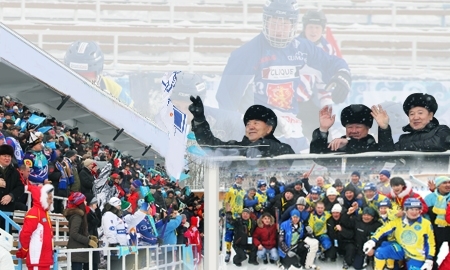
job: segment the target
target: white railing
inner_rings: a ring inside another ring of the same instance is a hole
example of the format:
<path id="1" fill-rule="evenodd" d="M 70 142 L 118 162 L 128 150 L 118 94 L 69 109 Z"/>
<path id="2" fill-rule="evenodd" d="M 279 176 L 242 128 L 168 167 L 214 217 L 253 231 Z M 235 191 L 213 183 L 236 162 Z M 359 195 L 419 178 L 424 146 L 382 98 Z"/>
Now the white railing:
<path id="1" fill-rule="evenodd" d="M 66 263 L 61 263 L 56 260 L 53 266 L 54 269 L 60 269 L 60 264 L 70 270 L 72 265 L 71 260 L 72 255 L 78 253 L 88 253 L 89 261 L 93 262 L 93 252 L 98 251 L 106 257 L 106 270 L 111 270 L 111 259 L 120 260 L 121 268 L 124 269 L 131 269 L 126 267 L 127 257 L 132 259 L 133 269 L 137 270 L 143 268 L 147 270 L 172 269 L 172 267 L 180 267 L 176 269 L 183 269 L 184 263 L 182 253 L 183 248 L 193 248 L 194 251 L 196 247 L 191 245 L 187 247 L 184 245 L 167 245 L 159 246 L 155 245 L 153 246 L 138 246 L 128 247 L 130 251 L 130 254 L 118 258 L 116 254 L 120 251 L 120 247 L 109 247 L 80 249 L 56 249 L 57 256 L 66 256 Z M 195 253 L 197 252 L 193 252 L 193 264 L 195 270 L 200 269 L 198 264 L 201 258 L 195 258 Z M 142 252 L 146 253 L 144 258 L 145 262 L 143 266 L 141 262 L 138 254 Z M 176 249 L 170 254 L 173 258 L 168 258 L 168 249 Z M 89 263 L 89 270 L 92 270 L 92 263 Z"/>
<path id="2" fill-rule="evenodd" d="M 66 49 L 73 39 L 82 38 L 92 40 L 102 39 L 101 45 L 106 55 L 106 68 L 117 70 L 149 70 L 156 71 L 180 69 L 194 71 L 221 72 L 226 63 L 230 52 L 254 37 L 254 33 L 183 33 L 182 30 L 172 29 L 175 31 L 169 32 L 146 33 L 140 32 L 123 32 L 119 33 L 107 32 L 61 31 L 43 30 L 18 30 L 19 33 L 29 38 L 35 37 L 38 46 L 50 52 L 57 58 L 62 59 Z M 351 34 L 351 31 L 336 31 L 335 36 L 339 43 L 344 56 L 353 70 L 354 74 L 358 74 L 358 67 L 368 67 L 393 70 L 392 74 L 406 73 L 410 75 L 421 74 L 425 71 L 450 71 L 450 61 L 445 60 L 450 44 L 447 32 L 426 33 L 419 31 L 404 32 L 400 35 L 394 36 L 387 33 L 383 35 L 376 31 L 365 31 L 367 34 Z M 175 37 L 181 44 L 173 44 L 157 43 L 158 39 L 171 38 Z M 370 42 L 375 42 L 379 45 L 370 46 Z M 147 39 L 153 43 L 144 43 Z"/>
<path id="3" fill-rule="evenodd" d="M 0 4 L 0 20 L 15 18 L 20 18 L 21 21 L 47 18 L 41 11 L 45 9 L 56 10 L 68 10 L 73 12 L 69 15 L 65 12 L 52 12 L 52 19 L 74 20 L 72 21 L 86 20 L 98 22 L 139 20 L 147 23 L 157 21 L 172 24 L 188 19 L 200 22 L 214 22 L 222 24 L 226 22 L 238 22 L 245 26 L 250 23 L 259 23 L 262 6 L 264 1 L 256 0 L 230 1 L 225 5 L 223 1 L 210 0 L 206 1 L 181 1 L 159 1 L 148 3 L 141 1 L 115 1 L 103 0 L 89 1 L 67 0 L 63 2 L 58 2 L 41 0 L 34 2 L 23 0 L 14 1 L 10 0 Z M 301 8 L 300 13 L 304 14 L 307 9 L 322 8 L 329 16 L 341 16 L 337 23 L 351 15 L 359 14 L 365 17 L 364 23 L 373 24 L 372 17 L 376 15 L 390 16 L 391 27 L 403 23 L 400 16 L 436 16 L 441 18 L 437 26 L 445 27 L 448 4 L 443 1 L 373 1 L 360 3 L 352 1 L 310 1 Z M 192 13 L 217 13 L 218 16 L 192 16 Z M 414 25 L 415 20 L 411 19 L 405 25 Z M 142 16 L 136 16 L 135 12 L 146 13 Z M 2 12 L 2 8 L 8 8 L 7 12 Z M 121 16 L 114 16 L 119 12 Z M 328 21 L 334 23 L 334 19 Z"/>

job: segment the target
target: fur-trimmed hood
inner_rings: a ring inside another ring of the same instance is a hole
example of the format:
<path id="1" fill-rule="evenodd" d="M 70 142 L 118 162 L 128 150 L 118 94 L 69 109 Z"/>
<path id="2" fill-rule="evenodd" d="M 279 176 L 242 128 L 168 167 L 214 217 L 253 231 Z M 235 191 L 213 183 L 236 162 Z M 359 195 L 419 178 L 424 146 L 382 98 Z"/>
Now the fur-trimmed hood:
<path id="1" fill-rule="evenodd" d="M 81 216 L 82 218 L 85 214 L 81 209 L 77 208 L 71 208 L 69 209 L 65 209 L 63 212 L 63 216 L 65 216 L 67 220 L 68 218 L 69 220 L 70 216 L 75 215 L 75 214 Z"/>
<path id="2" fill-rule="evenodd" d="M 409 181 L 405 180 L 405 183 L 406 185 L 403 191 L 398 194 L 398 196 L 395 194 L 392 188 L 391 189 L 390 193 L 392 198 L 398 198 L 402 199 L 406 196 L 407 196 L 411 193 L 412 189 L 412 183 Z"/>
<path id="3" fill-rule="evenodd" d="M 272 226 L 275 222 L 275 220 L 273 216 L 267 213 L 264 213 L 259 219 L 258 217 L 257 223 L 258 227 L 263 228 L 264 226 L 263 221 L 262 223 L 262 218 L 266 216 L 268 216 L 270 219 L 270 224 L 268 225 Z"/>
<path id="4" fill-rule="evenodd" d="M 49 184 L 44 184 L 46 185 L 40 186 L 28 185 L 28 189 L 31 193 L 32 196 L 33 206 L 41 207 L 42 208 L 46 211 L 53 211 L 53 202 L 50 206 L 47 201 L 48 196 L 49 192 L 53 194 L 54 189 L 53 185 Z"/>

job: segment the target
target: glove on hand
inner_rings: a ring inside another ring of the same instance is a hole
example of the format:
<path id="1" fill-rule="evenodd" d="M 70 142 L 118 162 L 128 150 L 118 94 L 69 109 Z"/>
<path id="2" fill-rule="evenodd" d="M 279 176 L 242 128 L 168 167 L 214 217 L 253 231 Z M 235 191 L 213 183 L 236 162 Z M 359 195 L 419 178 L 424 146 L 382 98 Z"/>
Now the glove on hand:
<path id="1" fill-rule="evenodd" d="M 28 251 L 27 249 L 20 248 L 16 253 L 16 257 L 20 259 L 25 259 L 27 257 Z"/>
<path id="2" fill-rule="evenodd" d="M 332 99 L 332 101 L 336 104 L 342 103 L 346 99 L 349 92 L 351 88 L 351 78 L 350 73 L 346 70 L 339 70 L 331 79 L 327 85 L 326 90 L 331 93 Z"/>
<path id="3" fill-rule="evenodd" d="M 363 246 L 363 252 L 366 253 L 366 254 L 376 246 L 376 243 L 372 240 L 370 240 L 366 242 Z"/>
<path id="4" fill-rule="evenodd" d="M 98 243 L 98 238 L 97 237 L 93 235 L 89 235 L 89 239 L 94 241 L 94 242 Z"/>
<path id="5" fill-rule="evenodd" d="M 287 253 L 288 257 L 295 257 L 296 255 L 296 253 L 292 251 L 290 251 Z"/>
<path id="6" fill-rule="evenodd" d="M 343 198 L 339 197 L 338 196 L 337 200 L 340 205 L 343 205 L 344 203 L 344 202 Z"/>
<path id="7" fill-rule="evenodd" d="M 420 269 L 423 270 L 432 270 L 433 268 L 433 261 L 428 259 L 424 261 L 424 263 Z"/>
<path id="8" fill-rule="evenodd" d="M 186 228 L 189 228 L 190 226 L 189 222 L 186 222 L 182 225 Z"/>
<path id="9" fill-rule="evenodd" d="M 93 248 L 97 248 L 98 247 L 97 242 L 96 242 L 93 240 L 89 240 L 89 244 L 88 245 Z"/>
<path id="10" fill-rule="evenodd" d="M 306 226 L 305 229 L 308 235 L 313 235 L 313 230 L 310 226 Z"/>
<path id="11" fill-rule="evenodd" d="M 206 121 L 206 119 L 204 113 L 204 108 L 203 103 L 200 97 L 198 96 L 195 98 L 194 96 L 190 96 L 190 99 L 192 103 L 188 108 L 191 113 L 192 113 L 194 117 L 193 120 L 196 122 L 201 122 L 199 123 Z"/>

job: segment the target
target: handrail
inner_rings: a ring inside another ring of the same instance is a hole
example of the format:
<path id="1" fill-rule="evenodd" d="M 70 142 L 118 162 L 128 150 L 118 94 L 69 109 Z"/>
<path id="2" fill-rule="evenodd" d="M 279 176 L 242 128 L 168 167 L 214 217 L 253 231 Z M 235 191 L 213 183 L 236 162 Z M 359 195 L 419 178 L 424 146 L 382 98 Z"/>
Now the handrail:
<path id="1" fill-rule="evenodd" d="M 166 262 L 167 258 L 167 249 L 175 249 L 180 250 L 186 247 L 185 245 L 165 245 L 161 246 L 155 245 L 149 246 L 129 246 L 131 253 L 126 256 L 134 256 L 135 260 L 135 265 L 138 266 L 138 260 L 137 253 L 133 251 L 134 249 L 138 250 L 144 250 L 146 254 L 146 264 L 145 269 L 150 270 L 154 270 L 161 269 L 161 267 L 178 266 L 182 267 L 184 263 L 181 252 L 177 252 L 176 256 L 174 261 L 160 265 L 158 257 L 155 259 L 156 265 L 154 266 L 149 265 L 150 259 L 152 254 L 151 251 L 154 250 L 157 257 L 160 253 L 163 254 Z M 67 269 L 71 269 L 71 259 L 72 253 L 88 253 L 89 261 L 92 262 L 93 251 L 101 251 L 106 256 L 107 264 L 107 270 L 110 270 L 111 253 L 111 251 L 119 252 L 121 247 L 102 247 L 100 248 L 76 249 L 65 249 L 59 248 L 55 250 L 56 256 L 66 254 L 67 258 Z M 53 268 L 55 269 L 59 269 L 59 264 L 57 259 L 55 258 Z M 125 269 L 125 256 L 122 256 L 121 259 L 122 265 L 122 269 Z M 89 264 L 89 270 L 92 270 L 92 264 Z M 189 245 L 189 247 L 196 246 L 194 245 Z M 138 270 L 138 267 L 134 268 Z"/>
<path id="2" fill-rule="evenodd" d="M 252 1 L 248 0 L 236 3 L 229 3 L 225 6 L 222 2 L 204 1 L 191 1 L 188 3 L 184 2 L 180 6 L 180 2 L 172 1 L 165 1 L 156 3 L 152 3 L 123 1 L 114 1 L 96 0 L 95 2 L 89 1 L 66 1 L 62 3 L 56 3 L 43 0 L 31 3 L 21 0 L 20 2 L 16 1 L 11 1 L 0 3 L 0 9 L 3 7 L 20 9 L 20 20 L 29 20 L 31 16 L 26 16 L 25 10 L 36 9 L 57 9 L 55 10 L 67 9 L 74 10 L 73 20 L 78 21 L 81 15 L 77 10 L 84 10 L 95 11 L 94 19 L 90 13 L 85 18 L 93 19 L 97 22 L 110 20 L 112 18 L 102 19 L 102 13 L 110 11 L 121 11 L 123 10 L 141 12 L 143 11 L 148 13 L 144 20 L 151 22 L 153 17 L 151 12 L 167 12 L 168 16 L 163 16 L 157 19 L 163 19 L 173 25 L 178 13 L 189 12 L 203 12 L 220 11 L 220 15 L 235 14 L 239 14 L 243 24 L 247 24 L 252 15 L 260 13 L 262 6 L 261 1 L 256 0 Z M 323 9 L 328 14 L 335 14 L 339 15 L 341 11 L 346 9 L 353 10 L 360 9 L 359 15 L 365 10 L 371 10 L 366 14 L 362 14 L 367 16 L 367 24 L 372 24 L 372 13 L 378 13 L 392 16 L 392 26 L 397 25 L 397 16 L 402 15 L 414 14 L 418 10 L 438 11 L 442 9 L 441 19 L 441 28 L 446 26 L 445 19 L 446 13 L 443 11 L 446 7 L 445 2 L 418 2 L 380 1 L 365 3 L 356 3 L 352 1 L 310 1 L 307 6 L 302 6 L 300 11 L 302 14 L 308 9 L 313 7 Z M 430 15 L 430 13 L 424 12 L 423 15 Z M 2 15 L 0 15 L 0 19 L 4 20 Z M 125 21 L 131 18 L 124 18 Z M 119 20 L 116 16 L 115 20 Z"/>
<path id="3" fill-rule="evenodd" d="M 188 45 L 182 46 L 173 46 L 173 50 L 178 50 L 188 55 L 182 59 L 185 64 L 178 64 L 193 70 L 195 66 L 207 66 L 210 71 L 212 66 L 217 66 L 219 72 L 227 62 L 227 56 L 217 57 L 211 62 L 207 62 L 203 57 L 201 63 L 197 63 L 195 55 L 199 53 L 204 53 L 207 48 L 220 48 L 224 54 L 238 47 L 240 43 L 237 43 L 232 40 L 240 39 L 244 43 L 254 37 L 254 33 L 242 33 L 238 31 L 227 37 L 222 33 L 186 33 L 181 30 L 169 33 L 161 32 L 124 32 L 120 33 L 104 32 L 100 36 L 110 38 L 109 42 L 104 39 L 102 43 L 103 49 L 108 47 L 117 48 L 108 53 L 108 49 L 104 49 L 106 57 L 111 63 L 107 67 L 116 69 L 121 65 L 133 60 L 134 64 L 128 65 L 128 69 L 131 65 L 138 65 L 139 69 L 152 69 L 145 64 L 155 59 L 155 56 L 150 56 L 146 53 L 137 57 L 127 55 L 123 55 L 123 48 L 131 49 L 138 51 L 145 49 L 146 52 L 155 48 L 156 52 L 158 48 L 162 48 L 167 46 L 163 40 L 160 44 L 154 43 L 150 46 L 144 42 L 144 38 L 171 38 L 176 35 L 179 40 L 186 39 Z M 430 33 L 426 34 L 430 42 L 420 40 L 417 35 L 420 35 L 420 31 L 414 31 L 409 34 L 407 33 L 393 37 L 388 35 L 372 34 L 371 35 L 369 29 L 366 34 L 352 34 L 348 33 L 342 34 L 338 31 L 335 35 L 340 45 L 344 45 L 347 42 L 363 43 L 370 41 L 392 43 L 401 42 L 410 44 L 410 46 L 400 45 L 405 47 L 404 54 L 397 57 L 389 58 L 390 65 L 402 65 L 409 66 L 410 73 L 418 74 L 422 71 L 421 68 L 441 70 L 450 67 L 450 63 L 445 61 L 441 63 L 429 62 L 423 59 L 429 53 L 436 51 L 442 51 L 445 49 L 439 49 L 435 50 L 424 48 L 424 44 L 440 44 L 444 44 L 449 43 L 448 37 L 439 32 L 434 35 Z M 38 46 L 48 50 L 62 49 L 61 42 L 55 42 L 55 37 L 61 37 L 61 40 L 67 40 L 68 36 L 84 35 L 83 36 L 94 40 L 98 39 L 99 34 L 95 32 L 73 31 L 35 30 L 18 30 L 19 33 L 25 35 L 38 35 Z M 368 48 L 346 47 L 341 47 L 342 51 L 351 52 L 352 49 L 356 52 L 363 51 L 397 52 L 396 46 L 383 48 L 372 47 Z M 214 41 L 215 39 L 226 40 L 230 40 L 230 45 L 225 47 L 216 45 L 206 44 L 202 45 L 205 39 Z M 350 58 L 353 54 L 345 55 L 350 65 L 359 65 L 359 53 L 356 53 L 354 59 Z M 137 36 L 141 38 L 137 41 L 126 41 Z M 51 41 L 47 43 L 48 37 Z M 127 46 L 132 46 L 132 48 L 127 48 Z M 161 67 L 158 66 L 159 72 Z M 162 56 L 158 53 L 158 57 Z M 55 49 L 51 46 L 56 46 Z"/>
<path id="4" fill-rule="evenodd" d="M 19 234 L 21 230 L 21 226 L 19 225 L 10 218 L 10 216 L 13 216 L 13 212 L 5 212 L 0 210 L 0 217 L 2 217 L 5 221 L 5 230 L 8 234 L 9 233 L 10 225 L 18 231 Z M 13 254 L 13 259 L 17 259 L 18 261 L 18 266 L 15 268 L 18 270 L 22 270 L 22 259 L 18 258 L 14 255 Z M 20 241 L 19 243 L 19 249 L 20 247 Z"/>

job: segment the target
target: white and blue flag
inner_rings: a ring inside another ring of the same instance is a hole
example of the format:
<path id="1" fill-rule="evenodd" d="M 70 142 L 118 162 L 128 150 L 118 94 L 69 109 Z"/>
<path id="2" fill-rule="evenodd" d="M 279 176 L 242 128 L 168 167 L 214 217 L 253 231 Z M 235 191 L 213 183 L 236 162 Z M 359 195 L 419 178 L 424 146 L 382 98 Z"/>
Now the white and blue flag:
<path id="1" fill-rule="evenodd" d="M 168 174 L 174 178 L 179 179 L 185 165 L 184 158 L 187 139 L 187 115 L 174 106 L 171 101 L 170 97 L 176 84 L 177 79 L 177 75 L 181 71 L 173 71 L 170 75 L 166 73 L 162 79 L 162 104 L 164 104 L 160 110 L 157 121 L 168 133 L 169 139 L 169 144 L 167 153 L 165 159 L 165 166 Z"/>

